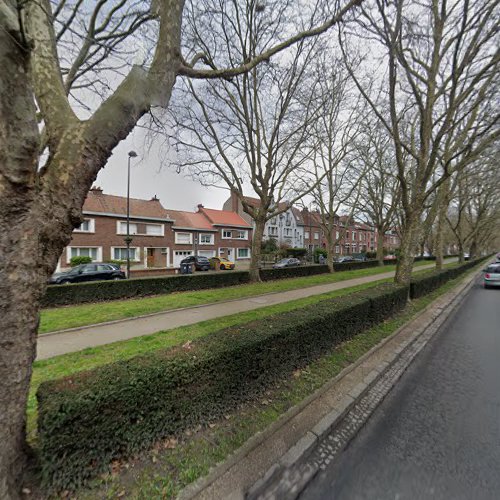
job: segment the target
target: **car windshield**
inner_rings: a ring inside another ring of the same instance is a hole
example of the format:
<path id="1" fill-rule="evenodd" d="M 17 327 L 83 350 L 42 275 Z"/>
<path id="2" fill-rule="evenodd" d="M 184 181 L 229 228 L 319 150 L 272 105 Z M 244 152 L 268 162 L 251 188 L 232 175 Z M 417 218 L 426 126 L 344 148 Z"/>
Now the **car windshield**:
<path id="1" fill-rule="evenodd" d="M 279 263 L 283 263 L 284 264 L 289 262 L 289 259 L 281 259 L 283 260 L 279 261 Z"/>

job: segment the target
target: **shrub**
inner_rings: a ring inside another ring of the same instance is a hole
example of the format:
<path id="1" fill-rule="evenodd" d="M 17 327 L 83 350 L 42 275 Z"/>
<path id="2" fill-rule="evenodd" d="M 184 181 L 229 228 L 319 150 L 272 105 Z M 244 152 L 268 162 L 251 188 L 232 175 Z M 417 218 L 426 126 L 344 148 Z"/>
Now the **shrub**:
<path id="1" fill-rule="evenodd" d="M 306 266 L 302 266 L 286 268 L 276 269 L 264 269 L 260 270 L 260 276 L 262 281 L 267 281 L 280 279 L 293 278 L 316 275 L 319 274 L 328 273 L 329 271 L 328 266 L 324 265 L 308 265 Z"/>
<path id="2" fill-rule="evenodd" d="M 319 256 L 322 255 L 326 258 L 327 258 L 327 250 L 323 248 L 316 248 L 314 251 L 314 262 L 317 263 L 319 262 Z"/>
<path id="3" fill-rule="evenodd" d="M 277 252 L 278 248 L 278 244 L 275 238 L 270 238 L 262 241 L 261 245 L 261 249 L 262 253 L 273 253 Z"/>
<path id="4" fill-rule="evenodd" d="M 237 285 L 249 282 L 249 274 L 245 271 L 232 271 L 225 273 L 217 273 L 152 277 L 115 281 L 100 281 L 62 286 L 49 286 L 42 301 L 42 306 L 47 307 L 122 299 L 185 291 L 231 286 Z"/>
<path id="5" fill-rule="evenodd" d="M 92 262 L 92 258 L 88 256 L 75 256 L 70 258 L 70 266 L 73 267 L 83 264 L 87 264 Z"/>
<path id="6" fill-rule="evenodd" d="M 127 262 L 126 260 L 119 260 L 113 259 L 109 259 L 105 261 L 107 263 L 119 265 L 121 268 L 121 266 L 125 266 Z"/>
<path id="7" fill-rule="evenodd" d="M 338 263 L 334 263 L 334 271 L 338 272 L 345 271 L 368 268 L 377 267 L 379 262 L 375 260 L 369 260 L 364 262 L 360 261 L 346 262 Z"/>
<path id="8" fill-rule="evenodd" d="M 469 269 L 477 265 L 482 259 L 473 260 L 458 266 L 433 272 L 422 276 L 417 276 L 412 278 L 410 284 L 410 298 L 415 299 L 427 294 L 438 288 L 448 281 L 454 279 L 462 274 Z"/>
<path id="9" fill-rule="evenodd" d="M 393 285 L 383 285 L 342 297 L 325 300 L 309 306 L 212 333 L 185 346 L 165 349 L 117 362 L 61 379 L 45 382 L 38 388 L 38 437 L 43 480 L 55 490 L 75 488 L 107 468 L 112 460 L 129 456 L 151 445 L 158 440 L 221 416 L 243 402 L 259 395 L 274 382 L 285 377 L 345 340 L 403 308 L 407 298 L 407 288 Z"/>

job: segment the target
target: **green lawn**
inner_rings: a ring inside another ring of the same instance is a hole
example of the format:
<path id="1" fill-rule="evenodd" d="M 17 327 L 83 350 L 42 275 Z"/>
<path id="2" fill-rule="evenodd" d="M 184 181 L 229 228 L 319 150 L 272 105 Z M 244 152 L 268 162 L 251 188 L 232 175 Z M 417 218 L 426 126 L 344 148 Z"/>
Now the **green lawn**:
<path id="1" fill-rule="evenodd" d="M 44 333 L 127 318 L 135 317 L 162 311 L 243 298 L 262 294 L 292 290 L 318 285 L 338 282 L 393 271 L 396 266 L 386 266 L 382 268 L 373 268 L 281 280 L 205 290 L 162 295 L 144 298 L 114 301 L 63 307 L 42 310 L 39 333 Z M 416 263 L 416 267 L 430 263 L 426 261 Z"/>

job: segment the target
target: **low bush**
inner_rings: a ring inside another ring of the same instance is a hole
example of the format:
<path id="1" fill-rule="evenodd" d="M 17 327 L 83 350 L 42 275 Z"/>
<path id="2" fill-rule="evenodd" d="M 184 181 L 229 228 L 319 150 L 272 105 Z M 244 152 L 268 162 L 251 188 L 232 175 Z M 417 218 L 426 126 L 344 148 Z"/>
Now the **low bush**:
<path id="1" fill-rule="evenodd" d="M 298 259 L 305 257 L 309 251 L 305 248 L 290 248 L 288 249 L 287 250 L 287 256 L 289 257 L 296 258 L 300 258 Z"/>
<path id="2" fill-rule="evenodd" d="M 334 263 L 334 271 L 338 272 L 345 271 L 376 267 L 378 266 L 378 261 L 374 260 L 368 260 L 366 261 L 354 261 L 350 262 Z"/>
<path id="3" fill-rule="evenodd" d="M 345 296 L 326 300 L 298 309 L 222 330 L 185 345 L 157 351 L 42 384 L 38 390 L 38 438 L 43 481 L 53 490 L 73 489 L 106 469 L 112 460 L 129 456 L 151 445 L 158 440 L 222 416 L 243 402 L 258 397 L 272 384 L 365 329 L 402 309 L 406 303 L 408 292 L 407 287 L 385 284 Z"/>
<path id="4" fill-rule="evenodd" d="M 319 263 L 319 259 L 321 255 L 326 259 L 328 254 L 326 249 L 322 248 L 315 248 L 314 251 L 313 255 L 314 261 L 315 263 Z"/>
<path id="5" fill-rule="evenodd" d="M 75 267 L 79 265 L 91 263 L 92 262 L 92 258 L 88 256 L 75 256 L 70 258 L 70 265 L 71 267 Z"/>
<path id="6" fill-rule="evenodd" d="M 412 278 L 410 284 L 410 299 L 416 299 L 433 291 L 448 281 L 458 277 L 469 269 L 477 265 L 484 258 L 469 261 L 461 265 L 426 274 L 422 276 L 417 276 Z"/>
<path id="7" fill-rule="evenodd" d="M 143 278 L 115 281 L 102 281 L 60 286 L 49 286 L 42 301 L 42 307 L 48 307 L 131 298 L 185 291 L 199 290 L 220 287 L 233 286 L 249 282 L 249 274 L 245 271 L 231 271 L 205 274 L 199 273 L 191 275 L 183 275 Z"/>
<path id="8" fill-rule="evenodd" d="M 320 274 L 329 273 L 328 266 L 324 265 L 309 265 L 303 266 L 275 269 L 260 269 L 260 276 L 262 281 L 268 281 L 281 279 L 302 277 L 306 276 L 310 276 Z"/>

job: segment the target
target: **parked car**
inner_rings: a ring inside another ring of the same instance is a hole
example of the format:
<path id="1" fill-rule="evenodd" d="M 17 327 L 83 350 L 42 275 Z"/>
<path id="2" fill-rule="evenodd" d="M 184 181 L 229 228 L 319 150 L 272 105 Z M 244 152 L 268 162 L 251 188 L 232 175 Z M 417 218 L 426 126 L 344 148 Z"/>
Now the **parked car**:
<path id="1" fill-rule="evenodd" d="M 344 256 L 342 257 L 338 257 L 340 258 L 336 259 L 336 262 L 339 263 L 354 262 L 355 259 L 351 256 Z"/>
<path id="2" fill-rule="evenodd" d="M 210 263 L 212 268 L 215 269 L 219 268 L 221 270 L 234 270 L 235 268 L 235 263 L 223 257 L 214 257 L 210 259 Z"/>
<path id="3" fill-rule="evenodd" d="M 500 263 L 489 264 L 483 271 L 484 274 L 483 277 L 484 288 L 496 287 L 500 287 Z"/>
<path id="4" fill-rule="evenodd" d="M 48 284 L 64 284 L 104 280 L 119 280 L 124 279 L 127 277 L 118 264 L 93 262 L 91 263 L 78 265 L 67 271 L 56 273 L 48 280 Z"/>
<path id="5" fill-rule="evenodd" d="M 396 255 L 390 254 L 391 255 L 386 255 L 384 258 L 384 260 L 395 260 L 397 259 Z"/>
<path id="6" fill-rule="evenodd" d="M 357 262 L 366 262 L 367 260 L 366 256 L 362 255 L 358 255 L 353 257 L 353 260 Z"/>
<path id="7" fill-rule="evenodd" d="M 208 258 L 204 256 L 189 256 L 183 259 L 182 259 L 180 263 L 183 264 L 189 264 L 194 265 L 196 271 L 208 271 L 210 268 L 210 263 Z"/>
<path id="8" fill-rule="evenodd" d="M 300 266 L 300 260 L 296 258 L 284 258 L 278 262 L 273 265 L 273 268 L 278 269 L 283 268 Z"/>

